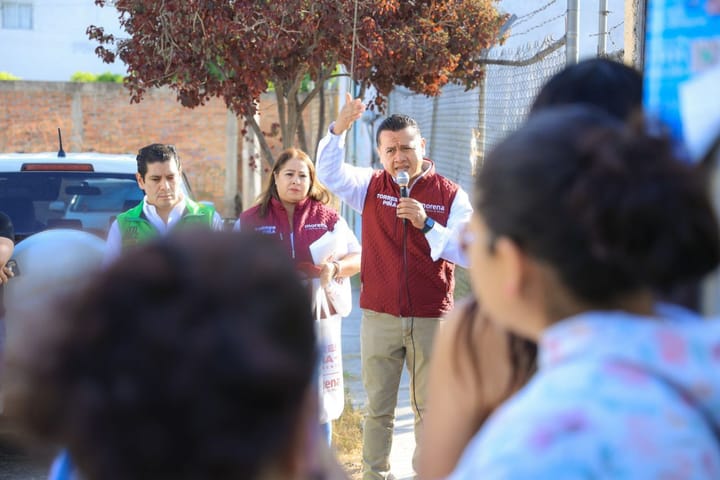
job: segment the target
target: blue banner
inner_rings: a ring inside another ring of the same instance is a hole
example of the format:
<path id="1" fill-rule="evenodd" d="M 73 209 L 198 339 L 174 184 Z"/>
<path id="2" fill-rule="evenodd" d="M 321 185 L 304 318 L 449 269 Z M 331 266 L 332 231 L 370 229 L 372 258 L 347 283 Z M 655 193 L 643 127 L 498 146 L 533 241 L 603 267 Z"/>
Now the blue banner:
<path id="1" fill-rule="evenodd" d="M 662 119 L 674 135 L 683 145 L 691 159 L 697 159 L 707 142 L 704 137 L 719 134 L 707 130 L 715 125 L 715 119 L 709 118 L 720 114 L 712 103 L 702 104 L 712 97 L 720 97 L 720 84 L 716 83 L 715 76 L 720 75 L 720 0 L 648 0 L 646 23 L 644 72 L 644 102 L 646 110 L 651 116 Z M 708 85 L 714 85 L 713 91 L 707 91 Z"/>

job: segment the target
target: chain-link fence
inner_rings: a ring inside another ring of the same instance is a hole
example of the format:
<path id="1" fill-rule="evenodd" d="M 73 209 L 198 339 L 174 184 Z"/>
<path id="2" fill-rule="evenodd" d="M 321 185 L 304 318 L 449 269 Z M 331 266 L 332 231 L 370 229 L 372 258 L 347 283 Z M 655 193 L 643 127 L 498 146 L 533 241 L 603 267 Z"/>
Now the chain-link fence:
<path id="1" fill-rule="evenodd" d="M 538 91 L 548 78 L 566 65 L 566 34 L 567 18 L 566 3 L 559 0 L 547 0 L 540 4 L 523 0 L 502 0 L 503 10 L 510 14 L 504 48 L 495 47 L 487 52 L 485 83 L 479 88 L 468 91 L 453 85 L 445 87 L 439 97 L 433 98 L 413 94 L 404 88 L 396 88 L 389 97 L 388 113 L 405 113 L 416 119 L 427 142 L 426 154 L 435 161 L 438 172 L 457 182 L 469 192 L 472 187 L 472 176 L 488 151 L 523 121 Z M 579 34 L 581 42 L 584 46 L 582 57 L 593 56 L 600 47 L 599 38 L 605 38 L 605 44 L 613 53 L 601 52 L 605 56 L 620 60 L 622 53 L 622 39 L 623 14 L 622 1 L 610 0 L 610 10 L 601 12 L 584 9 L 585 15 Z M 599 18 L 609 19 L 611 27 L 598 27 Z"/>
<path id="2" fill-rule="evenodd" d="M 512 50 L 502 49 L 488 61 L 502 61 L 508 64 L 489 64 L 486 69 L 485 88 L 480 90 L 482 115 L 474 132 L 474 149 L 480 164 L 485 153 L 512 131 L 526 118 L 529 108 L 542 85 L 565 65 L 564 38 L 556 42 L 549 38 L 542 43 L 528 44 Z"/>
<path id="3" fill-rule="evenodd" d="M 468 192 L 472 187 L 472 175 L 487 151 L 523 121 L 538 90 L 549 77 L 565 65 L 564 40 L 554 41 L 542 42 L 510 50 L 504 49 L 489 57 L 484 85 L 479 88 L 467 91 L 458 86 L 447 86 L 439 97 L 431 98 L 413 94 L 405 89 L 397 88 L 389 97 L 388 113 L 398 112 L 407 114 L 415 118 L 427 143 L 426 154 L 435 161 L 438 172 L 457 182 Z"/>

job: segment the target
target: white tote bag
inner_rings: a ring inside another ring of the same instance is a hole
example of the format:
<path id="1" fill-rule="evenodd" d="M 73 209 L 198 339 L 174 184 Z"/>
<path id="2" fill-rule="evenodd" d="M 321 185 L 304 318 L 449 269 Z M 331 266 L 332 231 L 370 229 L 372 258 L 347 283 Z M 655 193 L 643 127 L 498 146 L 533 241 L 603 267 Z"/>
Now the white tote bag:
<path id="1" fill-rule="evenodd" d="M 316 324 L 318 336 L 320 356 L 319 390 L 320 408 L 320 424 L 339 418 L 344 408 L 344 390 L 341 335 L 341 325 L 342 317 L 338 314 L 330 315 L 325 290 L 319 287 L 319 281 L 315 280 L 315 302 Z"/>
<path id="2" fill-rule="evenodd" d="M 310 249 L 313 261 L 317 266 L 327 262 L 340 259 L 348 253 L 347 248 L 347 242 L 335 231 L 328 231 L 317 240 L 310 245 Z M 327 299 L 332 305 L 334 310 L 342 317 L 349 315 L 352 309 L 352 296 L 351 283 L 349 278 L 342 278 L 338 280 L 332 279 L 325 288 Z"/>
<path id="3" fill-rule="evenodd" d="M 341 278 L 339 279 L 332 279 L 325 287 L 325 292 L 328 300 L 332 305 L 336 313 L 342 317 L 348 316 L 352 310 L 352 298 L 351 283 L 349 278 Z"/>

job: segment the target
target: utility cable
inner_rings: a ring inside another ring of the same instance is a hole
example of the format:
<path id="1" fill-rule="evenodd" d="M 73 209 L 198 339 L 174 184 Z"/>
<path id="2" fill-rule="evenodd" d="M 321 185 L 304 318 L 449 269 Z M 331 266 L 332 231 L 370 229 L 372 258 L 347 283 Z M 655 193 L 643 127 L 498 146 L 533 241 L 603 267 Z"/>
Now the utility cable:
<path id="1" fill-rule="evenodd" d="M 403 260 L 405 287 L 407 301 L 410 314 L 410 336 L 412 351 L 412 368 L 410 392 L 413 405 L 421 422 L 423 421 L 423 417 L 417 403 L 415 383 L 416 373 L 416 348 L 414 340 L 414 315 L 410 293 L 409 282 L 408 250 L 407 246 L 408 222 L 404 221 L 403 224 Z"/>
<path id="2" fill-rule="evenodd" d="M 350 74 L 351 80 L 354 80 L 354 72 L 355 54 L 357 38 L 357 27 L 358 5 L 358 0 L 355 0 L 354 5 L 353 28 L 352 42 L 351 51 Z"/>

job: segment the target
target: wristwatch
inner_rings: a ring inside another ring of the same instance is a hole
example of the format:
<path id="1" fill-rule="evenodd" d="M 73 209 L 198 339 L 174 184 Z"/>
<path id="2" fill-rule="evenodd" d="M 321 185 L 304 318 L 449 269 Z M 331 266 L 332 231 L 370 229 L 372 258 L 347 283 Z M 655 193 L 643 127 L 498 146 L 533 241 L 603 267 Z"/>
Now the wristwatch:
<path id="1" fill-rule="evenodd" d="M 425 234 L 429 232 L 434 226 L 435 225 L 435 221 L 431 218 L 427 216 L 422 229 L 422 233 Z"/>

